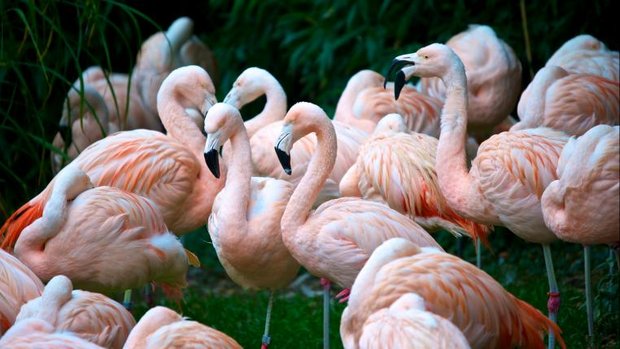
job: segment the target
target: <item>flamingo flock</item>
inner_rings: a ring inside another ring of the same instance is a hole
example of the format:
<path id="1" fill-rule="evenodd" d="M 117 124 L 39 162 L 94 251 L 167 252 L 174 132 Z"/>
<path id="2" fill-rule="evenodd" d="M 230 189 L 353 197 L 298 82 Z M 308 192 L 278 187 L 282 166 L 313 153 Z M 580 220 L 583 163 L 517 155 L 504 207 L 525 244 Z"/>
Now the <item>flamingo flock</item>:
<path id="1" fill-rule="evenodd" d="M 324 348 L 329 348 L 329 290 L 332 283 L 344 289 L 336 297 L 347 304 L 340 321 L 340 335 L 344 348 L 566 348 L 558 320 L 560 293 L 551 256 L 551 244 L 560 240 L 584 245 L 588 334 L 594 332 L 589 263 L 591 244 L 608 244 L 618 253 L 620 224 L 620 104 L 618 54 L 590 35 L 579 35 L 560 47 L 521 92 L 521 65 L 512 48 L 487 25 L 474 25 L 444 43 L 434 43 L 395 57 L 386 77 L 365 68 L 349 78 L 331 118 L 322 107 L 307 101 L 288 105 L 285 90 L 274 75 L 259 67 L 249 67 L 237 78 L 221 103 L 217 103 L 214 81 L 217 77 L 213 54 L 193 33 L 193 22 L 185 16 L 143 42 L 132 75 L 105 72 L 99 67 L 87 68 L 69 89 L 51 154 L 55 176 L 40 193 L 17 209 L 0 228 L 0 348 L 242 348 L 233 337 L 162 306 L 152 307 L 138 320 L 112 297 L 117 292 L 149 285 L 160 288 L 171 300 L 182 301 L 189 266 L 199 266 L 199 258 L 178 239 L 196 228 L 206 227 L 216 255 L 227 274 L 240 288 L 270 291 L 261 349 L 271 344 L 270 323 L 275 293 L 293 283 L 302 267 L 322 281 L 324 292 Z M 480 252 L 491 243 L 493 226 L 504 226 L 523 240 L 542 245 L 549 284 L 547 315 L 511 293 L 480 267 Z M 433 236 L 439 229 L 476 241 L 477 266 L 446 252 Z M 240 108 L 265 94 L 264 110 L 244 122 Z M 417 86 L 406 84 L 413 77 L 422 78 Z M 518 122 L 509 114 L 517 108 Z"/>

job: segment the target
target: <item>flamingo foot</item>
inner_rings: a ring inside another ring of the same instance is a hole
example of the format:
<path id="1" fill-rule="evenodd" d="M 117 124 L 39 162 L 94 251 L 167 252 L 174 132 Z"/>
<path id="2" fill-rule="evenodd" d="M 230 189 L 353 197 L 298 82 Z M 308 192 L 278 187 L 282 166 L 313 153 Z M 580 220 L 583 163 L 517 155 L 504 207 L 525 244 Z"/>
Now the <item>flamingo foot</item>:
<path id="1" fill-rule="evenodd" d="M 560 305 L 561 301 L 560 300 L 560 293 L 558 292 L 548 292 L 548 302 L 547 304 L 549 313 L 552 314 L 557 315 Z"/>
<path id="2" fill-rule="evenodd" d="M 261 345 L 261 349 L 268 349 L 271 339 L 269 336 L 263 336 Z"/>
<path id="3" fill-rule="evenodd" d="M 337 299 L 338 299 L 339 303 L 343 303 L 348 302 L 348 301 L 350 294 L 350 288 L 345 288 L 339 293 L 334 297 Z"/>

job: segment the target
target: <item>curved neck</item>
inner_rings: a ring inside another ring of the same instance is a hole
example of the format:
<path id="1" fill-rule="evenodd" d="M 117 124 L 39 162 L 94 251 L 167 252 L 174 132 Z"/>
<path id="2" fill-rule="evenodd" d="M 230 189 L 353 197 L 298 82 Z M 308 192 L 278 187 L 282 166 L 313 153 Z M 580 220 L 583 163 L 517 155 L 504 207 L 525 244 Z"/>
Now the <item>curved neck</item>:
<path id="1" fill-rule="evenodd" d="M 181 321 L 181 316 L 166 308 L 160 307 L 154 308 L 157 309 L 146 313 L 134 327 L 131 331 L 123 347 L 124 348 L 146 348 L 146 340 L 148 336 L 156 332 L 160 328 L 178 321 Z"/>
<path id="2" fill-rule="evenodd" d="M 370 82 L 368 77 L 361 72 L 353 76 L 346 85 L 338 101 L 333 119 L 342 122 L 347 122 L 353 118 L 353 109 L 356 97 L 363 90 L 370 87 L 375 87 L 375 85 Z"/>
<path id="3" fill-rule="evenodd" d="M 206 139 L 199 128 L 192 120 L 190 116 L 186 112 L 182 105 L 169 97 L 166 97 L 167 101 L 159 104 L 158 110 L 161 121 L 167 132 L 167 134 L 183 144 L 187 145 L 189 150 L 195 155 L 197 159 L 203 159 L 203 154 L 204 146 Z M 165 93 L 166 96 L 174 96 L 174 90 L 169 93 Z M 206 169 L 206 165 L 203 164 L 204 169 Z M 160 90 L 160 97 L 163 95 Z"/>
<path id="4" fill-rule="evenodd" d="M 337 151 L 337 140 L 335 130 L 332 123 L 325 114 L 319 117 L 315 117 L 317 122 L 313 123 L 311 128 L 307 133 L 316 132 L 317 144 L 316 149 L 308 165 L 307 170 L 292 194 L 284 212 L 281 222 L 281 226 L 283 234 L 292 234 L 296 232 L 300 226 L 306 222 L 309 212 L 317 198 L 320 191 L 332 170 L 335 164 Z M 314 117 L 311 115 L 304 115 L 304 117 Z M 306 134 L 302 134 L 300 138 Z"/>
<path id="5" fill-rule="evenodd" d="M 526 122 L 530 125 L 540 125 L 543 123 L 546 95 L 547 90 L 559 79 L 569 74 L 562 69 L 557 67 L 544 67 L 536 75 L 533 80 L 527 88 L 528 92 L 524 107 L 520 110 L 523 115 L 519 115 L 520 119 Z"/>
<path id="6" fill-rule="evenodd" d="M 218 214 L 222 220 L 226 219 L 225 223 L 228 231 L 240 233 L 233 235 L 238 236 L 243 236 L 247 231 L 247 213 L 251 192 L 251 182 L 252 166 L 250 145 L 248 135 L 243 125 L 241 118 L 236 118 L 236 130 L 233 130 L 230 139 L 231 143 L 229 161 L 227 165 L 227 174 L 224 188 L 218 195 L 220 200 L 225 203 L 220 208 Z M 223 241 L 228 236 L 221 236 Z"/>
<path id="7" fill-rule="evenodd" d="M 460 214 L 468 218 L 473 219 L 480 223 L 485 223 L 498 220 L 491 212 L 491 207 L 487 200 L 483 197 L 469 172 L 466 155 L 467 127 L 467 106 L 468 92 L 465 71 L 462 63 L 453 65 L 446 75 L 442 77 L 446 87 L 446 97 L 441 116 L 441 129 L 436 156 L 436 168 L 439 185 L 449 205 Z"/>
<path id="8" fill-rule="evenodd" d="M 245 122 L 245 127 L 250 138 L 261 128 L 269 124 L 283 119 L 287 111 L 287 99 L 285 91 L 275 78 L 270 78 L 262 80 L 265 82 L 264 86 L 264 93 L 266 97 L 266 103 L 262 111 L 251 119 Z"/>

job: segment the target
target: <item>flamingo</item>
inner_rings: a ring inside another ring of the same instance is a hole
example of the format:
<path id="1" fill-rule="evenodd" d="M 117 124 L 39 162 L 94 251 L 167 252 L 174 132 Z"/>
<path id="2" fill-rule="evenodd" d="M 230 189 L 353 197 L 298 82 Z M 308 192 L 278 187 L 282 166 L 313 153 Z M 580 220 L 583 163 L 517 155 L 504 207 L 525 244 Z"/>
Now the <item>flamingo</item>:
<path id="1" fill-rule="evenodd" d="M 359 341 L 359 349 L 366 349 L 383 347 L 409 349 L 422 348 L 453 349 L 470 349 L 468 342 L 461 331 L 451 322 L 444 318 L 426 310 L 425 300 L 415 293 L 406 293 L 387 308 L 381 309 L 370 315 L 364 323 Z"/>
<path id="2" fill-rule="evenodd" d="M 442 102 L 436 98 L 424 95 L 411 86 L 406 86 L 401 93 L 402 99 L 396 100 L 392 99 L 393 89 L 393 84 L 388 85 L 388 90 L 382 88 L 385 78 L 372 70 L 364 69 L 351 76 L 338 102 L 333 120 L 351 125 L 368 133 L 372 133 L 377 123 L 384 116 L 391 113 L 398 113 L 404 118 L 408 129 L 415 132 L 424 133 L 435 137 L 439 136 L 439 116 Z"/>
<path id="3" fill-rule="evenodd" d="M 60 131 L 55 136 L 53 144 L 56 148 L 66 150 L 69 162 L 89 145 L 109 134 L 122 130 L 129 130 L 143 128 L 160 131 L 164 130 L 157 113 L 156 96 L 163 80 L 174 68 L 174 59 L 182 47 L 190 38 L 193 26 L 191 19 L 183 17 L 176 20 L 166 32 L 156 33 L 143 43 L 130 79 L 129 75 L 116 73 L 106 74 L 100 66 L 94 66 L 85 70 L 82 75 L 71 87 L 68 93 L 59 126 Z M 64 159 L 61 153 L 52 153 L 52 168 L 55 174 L 64 166 Z M 103 103 L 93 93 L 98 93 Z M 88 104 L 92 105 L 93 109 L 88 108 Z M 87 93 L 88 87 L 93 89 Z"/>
<path id="4" fill-rule="evenodd" d="M 14 323 L 20 307 L 28 301 L 41 295 L 43 291 L 43 285 L 39 278 L 25 265 L 15 257 L 0 249 L 0 296 L 0 326 L 0 336 L 2 336 Z"/>
<path id="5" fill-rule="evenodd" d="M 104 348 L 74 335 L 70 332 L 56 331 L 52 325 L 43 320 L 33 318 L 20 321 L 10 328 L 4 336 L 0 338 L 0 348 L 23 349 L 58 348 L 85 349 L 104 349 Z"/>
<path id="6" fill-rule="evenodd" d="M 159 113 L 168 134 L 147 130 L 135 130 L 119 132 L 94 143 L 82 152 L 72 163 L 84 170 L 96 186 L 111 186 L 149 198 L 159 207 L 167 227 L 177 235 L 191 231 L 206 224 L 216 195 L 224 185 L 224 178 L 216 179 L 208 173 L 208 169 L 203 159 L 203 153 L 205 138 L 189 116 L 188 110 L 193 110 L 193 114 L 204 114 L 209 107 L 215 103 L 214 88 L 208 75 L 202 68 L 195 66 L 185 66 L 177 69 L 170 74 L 162 84 L 158 101 Z M 55 181 L 53 179 L 43 191 L 12 214 L 0 229 L 0 234 L 4 237 L 0 247 L 10 250 L 24 228 L 40 217 L 53 189 Z"/>
<path id="7" fill-rule="evenodd" d="M 617 255 L 620 244 L 620 216 L 620 203 L 617 199 L 620 195 L 620 126 L 597 125 L 579 137 L 571 137 L 562 151 L 557 168 L 558 179 L 550 183 L 544 192 L 541 199 L 543 216 L 547 226 L 562 240 L 584 245 L 586 301 L 588 324 L 588 332 L 591 338 L 594 331 L 593 312 L 591 292 L 590 261 L 590 244 L 608 244 L 614 246 Z"/>
<path id="8" fill-rule="evenodd" d="M 216 349 L 240 349 L 241 347 L 234 339 L 221 332 L 197 322 L 188 320 L 182 317 L 171 309 L 161 306 L 157 306 L 147 311 L 132 330 L 124 346 L 125 349 L 193 348 Z"/>
<path id="9" fill-rule="evenodd" d="M 486 25 L 470 25 L 468 29 L 454 36 L 446 42 L 447 46 L 453 49 L 464 65 L 467 77 L 468 95 L 467 111 L 468 115 L 468 132 L 480 140 L 485 139 L 493 127 L 503 122 L 513 109 L 519 97 L 521 89 L 521 63 L 511 47 L 496 35 L 493 29 Z M 438 98 L 443 101 L 447 96 L 447 89 L 438 77 L 425 77 L 420 80 L 418 87 L 422 93 Z"/>
<path id="10" fill-rule="evenodd" d="M 511 132 L 504 132 L 493 136 L 481 144 L 470 171 L 467 166 L 464 149 L 468 116 L 468 88 L 464 65 L 452 49 L 442 44 L 431 44 L 413 53 L 396 57 L 394 63 L 408 65 L 399 72 L 396 84 L 400 87 L 410 76 L 431 77 L 440 77 L 446 86 L 446 99 L 441 117 L 441 132 L 437 149 L 436 164 L 439 186 L 451 208 L 462 216 L 482 224 L 504 225 L 523 240 L 542 244 L 550 287 L 548 306 L 550 318 L 555 322 L 559 306 L 559 294 L 553 268 L 549 244 L 558 239 L 544 224 L 540 201 L 543 192 L 549 183 L 558 178 L 555 172 L 560 153 L 568 138 L 563 132 L 545 128 L 540 128 Z M 551 334 L 548 340 L 551 349 L 555 343 Z"/>
<path id="11" fill-rule="evenodd" d="M 22 307 L 16 320 L 18 322 L 33 318 L 46 321 L 54 327 L 56 331 L 68 331 L 81 338 L 106 348 L 121 349 L 135 323 L 133 316 L 120 304 L 101 294 L 78 290 L 74 290 L 71 282 L 65 275 L 57 275 L 49 281 L 40 297 L 31 300 Z"/>
<path id="12" fill-rule="evenodd" d="M 547 66 L 539 70 L 520 98 L 518 106 L 519 122 L 509 130 L 518 130 L 537 127 L 548 127 L 563 131 L 570 135 L 580 136 L 595 125 L 600 124 L 614 125 L 620 123 L 620 86 L 618 81 L 613 81 L 597 75 L 578 73 L 571 74 L 559 66 Z"/>
<path id="13" fill-rule="evenodd" d="M 372 314 L 390 307 L 402 297 L 414 292 L 425 300 L 426 310 L 451 321 L 464 334 L 472 348 L 544 348 L 543 334 L 550 328 L 556 336 L 561 347 L 566 348 L 558 326 L 529 304 L 513 296 L 488 274 L 460 258 L 429 247 L 421 247 L 405 239 L 395 238 L 385 242 L 375 250 L 361 271 L 352 288 L 349 303 L 342 315 L 340 331 L 345 348 L 356 348 L 362 334 L 363 324 L 371 319 Z"/>
<path id="14" fill-rule="evenodd" d="M 387 114 L 377 125 L 373 134 L 361 147 L 356 161 L 342 179 L 339 188 L 342 196 L 356 196 L 385 203 L 392 208 L 414 220 L 428 231 L 443 229 L 450 231 L 456 235 L 466 234 L 477 242 L 481 240 L 486 242 L 490 227 L 475 223 L 460 216 L 449 207 L 437 183 L 437 176 L 435 168 L 435 156 L 437 149 L 437 139 L 422 133 L 409 132 L 403 118 L 397 114 Z M 479 243 L 477 245 L 477 263 L 480 268 Z"/>
<path id="15" fill-rule="evenodd" d="M 316 150 L 311 159 L 306 171 L 293 193 L 284 211 L 281 222 L 282 239 L 294 258 L 312 274 L 328 280 L 346 288 L 342 295 L 347 295 L 346 289 L 351 287 L 358 273 L 374 249 L 382 242 L 391 237 L 405 237 L 423 246 L 432 246 L 441 248 L 433 238 L 415 222 L 382 203 L 356 198 L 339 198 L 324 203 L 311 213 L 310 210 L 319 190 L 330 174 L 336 161 L 336 153 L 337 143 L 334 125 L 321 108 L 311 103 L 299 102 L 290 108 L 285 117 L 280 135 L 277 139 L 275 149 L 284 171 L 290 175 L 291 148 L 296 141 L 308 134 L 314 132 L 317 140 Z M 329 288 L 325 286 L 324 305 L 328 309 Z M 328 343 L 327 333 L 325 333 L 324 343 Z"/>
<path id="16" fill-rule="evenodd" d="M 254 175 L 262 177 L 269 177 L 286 180 L 297 185 L 306 169 L 316 145 L 316 140 L 312 135 L 302 138 L 292 150 L 293 157 L 292 168 L 295 174 L 291 176 L 284 175 L 277 157 L 271 146 L 273 139 L 277 137 L 282 127 L 282 120 L 286 113 L 286 95 L 283 89 L 275 77 L 265 70 L 253 67 L 249 68 L 240 75 L 225 98 L 223 102 L 231 104 L 238 109 L 265 93 L 267 100 L 266 105 L 261 113 L 245 123 L 249 135 L 252 152 L 252 161 L 254 165 Z M 367 133 L 344 123 L 334 122 L 338 136 L 337 160 L 333 170 L 321 191 L 317 201 L 317 205 L 328 200 L 339 197 L 338 186 L 339 181 L 354 161 L 360 145 L 367 137 Z M 223 157 L 226 159 L 227 153 L 225 148 Z"/>
<path id="17" fill-rule="evenodd" d="M 274 291 L 285 287 L 296 277 L 300 265 L 291 255 L 282 241 L 280 222 L 284 210 L 294 188 L 292 184 L 286 181 L 265 177 L 251 177 L 252 170 L 250 146 L 247 132 L 239 111 L 232 106 L 224 103 L 217 103 L 209 110 L 205 119 L 205 131 L 208 135 L 204 151 L 206 162 L 215 177 L 219 177 L 218 151 L 228 139 L 231 144 L 229 153 L 228 172 L 225 187 L 216 197 L 208 225 L 208 230 L 219 260 L 232 280 L 246 289 L 267 289 L 271 291 L 262 346 L 267 347 L 270 341 L 268 330 Z"/>
<path id="18" fill-rule="evenodd" d="M 619 73 L 620 69 L 620 55 L 618 51 L 610 51 L 603 42 L 588 34 L 581 34 L 565 42 L 547 61 L 545 66 L 558 66 L 571 73 L 584 73 L 596 75 L 614 81 L 618 81 L 620 77 Z"/>
<path id="19" fill-rule="evenodd" d="M 94 188 L 87 174 L 75 165 L 69 164 L 56 177 L 56 182 L 44 208 L 42 216 L 26 227 L 15 244 L 14 254 L 42 280 L 47 281 L 60 274 L 67 275 L 78 288 L 104 293 L 139 287 L 151 281 L 160 282 L 170 295 L 180 295 L 179 289 L 186 286 L 185 276 L 188 266 L 188 259 L 182 246 L 175 236 L 167 230 L 160 212 L 152 201 L 133 193 L 126 192 L 114 187 L 103 186 Z"/>

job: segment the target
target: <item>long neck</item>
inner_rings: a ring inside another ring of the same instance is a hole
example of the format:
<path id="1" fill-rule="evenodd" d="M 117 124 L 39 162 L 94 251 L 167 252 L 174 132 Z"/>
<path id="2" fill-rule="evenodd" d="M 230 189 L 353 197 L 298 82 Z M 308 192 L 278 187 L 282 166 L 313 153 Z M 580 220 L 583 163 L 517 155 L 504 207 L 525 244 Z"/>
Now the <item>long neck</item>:
<path id="1" fill-rule="evenodd" d="M 25 228 L 16 244 L 15 249 L 17 252 L 22 251 L 29 253 L 29 257 L 22 256 L 19 258 L 36 258 L 44 250 L 45 244 L 59 232 L 66 219 L 67 203 L 67 188 L 68 184 L 61 177 L 57 176 L 53 181 L 52 192 L 44 208 L 42 217 L 33 222 L 32 224 Z M 30 261 L 35 263 L 35 260 Z"/>
<path id="2" fill-rule="evenodd" d="M 186 113 L 184 109 L 180 104 L 173 100 L 166 103 L 160 103 L 159 113 L 161 121 L 165 128 L 168 135 L 174 138 L 180 142 L 188 146 L 188 149 L 199 159 L 203 158 L 204 145 L 206 140 L 199 128 Z M 165 95 L 175 95 L 172 92 Z"/>
<path id="3" fill-rule="evenodd" d="M 245 126 L 248 136 L 251 137 L 261 128 L 273 122 L 278 121 L 283 119 L 287 111 L 287 99 L 285 91 L 275 78 L 265 79 L 264 91 L 266 98 L 266 103 L 262 111 L 251 119 L 245 122 Z"/>
<path id="4" fill-rule="evenodd" d="M 536 75 L 526 90 L 528 93 L 527 98 L 523 101 L 519 101 L 525 104 L 523 106 L 519 104 L 518 109 L 520 113 L 519 117 L 530 125 L 539 125 L 543 123 L 546 95 L 547 89 L 559 79 L 567 75 L 565 71 L 560 68 L 554 67 L 547 67 L 540 70 Z"/>
<path id="5" fill-rule="evenodd" d="M 446 97 L 441 116 L 441 130 L 436 157 L 436 168 L 439 185 L 450 206 L 460 214 L 472 219 L 484 217 L 482 221 L 476 220 L 481 223 L 491 219 L 488 202 L 480 193 L 477 184 L 469 174 L 465 149 L 467 136 L 467 99 L 468 93 L 464 65 L 455 63 L 450 70 L 443 78 L 446 88 Z"/>
<path id="6" fill-rule="evenodd" d="M 359 73 L 352 77 L 345 87 L 338 101 L 335 112 L 334 116 L 334 120 L 341 122 L 346 122 L 353 119 L 353 107 L 355 99 L 360 92 L 364 89 L 369 87 L 373 87 L 364 79 L 364 76 Z"/>
<path id="7" fill-rule="evenodd" d="M 247 231 L 247 213 L 251 192 L 251 179 L 252 167 L 250 145 L 247 133 L 240 118 L 238 118 L 237 131 L 233 133 L 230 139 L 231 144 L 229 161 L 228 166 L 228 172 L 224 189 L 220 192 L 218 200 L 221 200 L 227 204 L 221 206 L 218 215 L 222 220 L 226 219 L 227 231 L 236 232 L 235 236 L 244 236 Z M 228 236 L 221 236 L 223 241 Z"/>
<path id="8" fill-rule="evenodd" d="M 313 131 L 316 133 L 317 143 L 316 150 L 309 163 L 306 172 L 300 181 L 292 195 L 287 205 L 281 221 L 281 225 L 283 234 L 293 234 L 307 219 L 309 212 L 318 196 L 320 191 L 332 170 L 335 164 L 337 149 L 337 143 L 336 134 L 330 120 L 325 116 L 318 119 L 318 123 L 313 124 L 313 128 L 309 133 Z"/>

